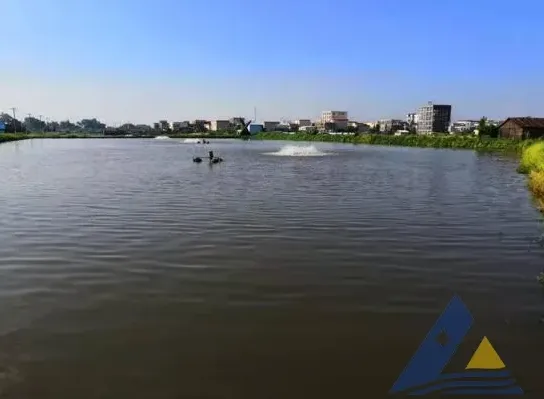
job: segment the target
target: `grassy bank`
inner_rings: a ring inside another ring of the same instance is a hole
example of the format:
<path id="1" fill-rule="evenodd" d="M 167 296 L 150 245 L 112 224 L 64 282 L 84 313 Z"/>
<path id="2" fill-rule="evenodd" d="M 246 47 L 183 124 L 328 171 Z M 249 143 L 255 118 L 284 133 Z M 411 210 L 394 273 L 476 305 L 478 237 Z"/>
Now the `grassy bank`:
<path id="1" fill-rule="evenodd" d="M 11 134 L 0 134 L 0 143 L 15 141 L 23 139 L 21 136 L 23 135 Z"/>
<path id="2" fill-rule="evenodd" d="M 528 186 L 533 194 L 538 206 L 541 211 L 544 211 L 544 142 L 539 142 L 533 144 L 525 149 L 522 154 L 518 171 L 528 175 Z"/>
<path id="3" fill-rule="evenodd" d="M 528 179 L 527 181 L 528 187 L 532 194 L 536 205 L 540 212 L 544 213 L 544 142 L 539 142 L 533 144 L 525 149 L 522 153 L 518 171 L 527 175 Z M 544 272 L 542 272 L 537 276 L 537 280 L 544 288 Z"/>
<path id="4" fill-rule="evenodd" d="M 322 134 L 311 134 L 301 133 L 291 134 L 271 132 L 269 133 L 262 133 L 255 135 L 255 139 L 270 140 L 315 141 L 376 145 L 399 146 L 431 148 L 471 149 L 485 151 L 505 151 L 520 152 L 525 148 L 534 143 L 534 141 L 525 141 L 487 138 L 482 138 L 471 136 L 439 135 L 407 135 L 403 136 L 381 135 L 374 135 L 366 134 L 355 136 L 349 136 Z"/>

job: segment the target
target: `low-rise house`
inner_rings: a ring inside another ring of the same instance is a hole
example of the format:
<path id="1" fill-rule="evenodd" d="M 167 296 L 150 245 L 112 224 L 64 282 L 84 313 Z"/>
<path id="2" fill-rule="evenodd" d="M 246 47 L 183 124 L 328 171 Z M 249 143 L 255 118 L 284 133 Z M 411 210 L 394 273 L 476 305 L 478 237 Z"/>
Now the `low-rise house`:
<path id="1" fill-rule="evenodd" d="M 300 120 L 296 120 L 295 123 L 296 124 L 300 127 L 311 126 L 312 124 L 311 120 L 309 119 L 298 119 Z"/>
<path id="2" fill-rule="evenodd" d="M 347 125 L 347 128 L 356 129 L 360 128 L 359 127 L 359 122 L 353 121 L 349 121 Z"/>
<path id="3" fill-rule="evenodd" d="M 499 126 L 504 122 L 501 120 L 488 120 L 490 119 L 486 120 L 487 124 L 494 126 Z"/>
<path id="4" fill-rule="evenodd" d="M 398 130 L 406 130 L 408 126 L 407 122 L 403 121 L 404 120 L 390 119 L 379 120 L 380 133 L 390 134 Z"/>
<path id="5" fill-rule="evenodd" d="M 192 124 L 191 124 L 195 132 L 204 132 L 209 130 L 210 126 L 210 121 L 204 120 L 194 120 Z"/>
<path id="6" fill-rule="evenodd" d="M 172 130 L 176 130 L 175 131 L 184 129 L 189 127 L 190 123 L 189 121 L 184 121 L 182 122 L 172 122 Z"/>
<path id="7" fill-rule="evenodd" d="M 221 131 L 228 130 L 231 126 L 231 124 L 229 120 L 214 120 L 210 122 L 210 130 L 213 131 Z"/>
<path id="8" fill-rule="evenodd" d="M 311 125 L 309 126 L 301 126 L 299 129 L 300 132 L 308 132 L 308 133 L 312 132 L 317 132 L 318 128 L 315 126 L 311 126 Z"/>
<path id="9" fill-rule="evenodd" d="M 291 127 L 290 128 L 290 124 L 285 122 L 283 122 L 278 124 L 277 124 L 275 128 L 276 131 L 289 132 Z"/>
<path id="10" fill-rule="evenodd" d="M 236 128 L 241 128 L 245 126 L 246 122 L 244 117 L 234 117 L 229 120 L 229 122 Z"/>
<path id="11" fill-rule="evenodd" d="M 362 122 L 350 121 L 348 124 L 348 128 L 353 129 L 358 132 L 361 133 L 367 132 L 370 130 L 370 126 Z"/>
<path id="12" fill-rule="evenodd" d="M 335 122 L 322 122 L 322 127 L 320 130 L 327 132 L 334 132 L 337 128 L 337 126 Z"/>
<path id="13" fill-rule="evenodd" d="M 499 137 L 513 139 L 530 139 L 544 137 L 544 118 L 522 117 L 509 117 L 499 127 Z"/>
<path id="14" fill-rule="evenodd" d="M 448 130 L 451 134 L 472 132 L 478 127 L 479 123 L 479 121 L 475 120 L 462 120 L 451 123 Z"/>
<path id="15" fill-rule="evenodd" d="M 366 133 L 370 131 L 371 127 L 368 125 L 364 123 L 358 123 L 358 132 L 361 133 Z"/>
<path id="16" fill-rule="evenodd" d="M 263 124 L 251 123 L 250 125 L 249 123 L 248 129 L 251 135 L 252 134 L 256 134 L 261 132 L 264 130 L 264 126 Z"/>
<path id="17" fill-rule="evenodd" d="M 264 124 L 264 129 L 268 132 L 276 131 L 276 127 L 281 123 L 278 121 L 265 121 Z"/>

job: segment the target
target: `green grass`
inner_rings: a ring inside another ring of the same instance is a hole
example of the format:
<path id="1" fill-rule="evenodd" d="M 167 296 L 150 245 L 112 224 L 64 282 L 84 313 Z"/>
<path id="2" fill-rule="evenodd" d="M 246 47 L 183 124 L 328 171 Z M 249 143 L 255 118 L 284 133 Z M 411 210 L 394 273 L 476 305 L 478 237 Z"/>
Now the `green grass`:
<path id="1" fill-rule="evenodd" d="M 539 142 L 533 144 L 529 146 L 523 151 L 518 169 L 519 172 L 528 174 L 533 171 L 544 172 L 544 142 Z"/>
<path id="2" fill-rule="evenodd" d="M 484 151 L 506 151 L 519 152 L 536 141 L 526 141 L 504 139 L 482 138 L 471 136 L 443 135 L 409 135 L 401 136 L 364 134 L 355 136 L 341 135 L 317 134 L 298 133 L 294 134 L 289 134 L 277 132 L 271 132 L 269 133 L 260 133 L 254 136 L 255 139 L 268 140 L 316 141 L 376 145 L 398 146 L 430 148 L 470 149 Z"/>
<path id="3" fill-rule="evenodd" d="M 536 205 L 540 212 L 544 213 L 544 142 L 539 142 L 533 144 L 525 149 L 522 153 L 518 170 L 521 173 L 527 174 L 528 177 L 527 182 L 528 187 L 532 194 Z M 544 272 L 541 272 L 537 277 L 537 281 L 544 287 Z"/>
<path id="4" fill-rule="evenodd" d="M 22 139 L 21 135 L 15 134 L 0 133 L 0 143 L 13 141 L 20 140 Z"/>
<path id="5" fill-rule="evenodd" d="M 544 213 L 544 142 L 539 142 L 533 144 L 525 149 L 522 154 L 518 170 L 520 173 L 528 174 L 528 186 L 533 195 L 539 209 Z"/>

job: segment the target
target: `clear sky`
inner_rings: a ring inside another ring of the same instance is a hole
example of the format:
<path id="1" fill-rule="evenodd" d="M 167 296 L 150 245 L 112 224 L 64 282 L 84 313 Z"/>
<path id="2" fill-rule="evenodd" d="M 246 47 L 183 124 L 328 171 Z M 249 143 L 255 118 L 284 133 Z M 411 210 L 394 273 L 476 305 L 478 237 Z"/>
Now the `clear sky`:
<path id="1" fill-rule="evenodd" d="M 453 104 L 454 118 L 501 118 L 509 116 L 544 116 L 544 0 L 196 0 L 3 0 L 0 46 L 0 111 L 16 106 L 21 114 L 43 114 L 55 119 L 96 117 L 112 125 L 125 122 L 150 123 L 159 119 L 180 120 L 224 118 L 237 115 L 252 117 L 255 105 L 259 120 L 314 118 L 325 109 L 347 110 L 355 121 L 403 116 L 428 101 Z"/>

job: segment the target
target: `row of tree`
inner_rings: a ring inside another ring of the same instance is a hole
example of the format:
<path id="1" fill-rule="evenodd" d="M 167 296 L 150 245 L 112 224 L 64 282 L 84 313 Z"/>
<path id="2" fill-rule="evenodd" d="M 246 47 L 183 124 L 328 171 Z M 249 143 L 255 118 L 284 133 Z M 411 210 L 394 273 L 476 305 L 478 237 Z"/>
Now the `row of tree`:
<path id="1" fill-rule="evenodd" d="M 6 132 L 30 132 L 80 132 L 97 133 L 104 132 L 107 127 L 106 125 L 95 118 L 91 119 L 83 119 L 77 123 L 73 123 L 68 120 L 59 122 L 54 121 L 46 122 L 40 119 L 31 116 L 27 117 L 22 121 L 14 118 L 8 114 L 2 113 L 0 116 L 0 121 L 4 123 Z"/>
<path id="2" fill-rule="evenodd" d="M 145 124 L 133 124 L 129 123 L 116 127 L 108 126 L 95 118 L 89 119 L 83 119 L 75 123 L 68 120 L 59 122 L 55 121 L 46 121 L 30 116 L 21 121 L 3 112 L 0 116 L 0 121 L 4 123 L 6 132 L 11 133 L 33 133 L 46 132 L 69 133 L 90 133 L 110 135 L 136 135 L 173 134 L 196 133 L 203 133 L 207 131 L 204 121 L 196 121 L 188 126 L 173 129 L 168 126 L 164 126 L 159 123 L 155 123 L 153 127 Z M 224 132 L 227 133 L 234 133 L 239 132 L 245 127 L 245 121 L 242 117 L 237 119 L 241 119 L 232 125 L 232 132 Z"/>

